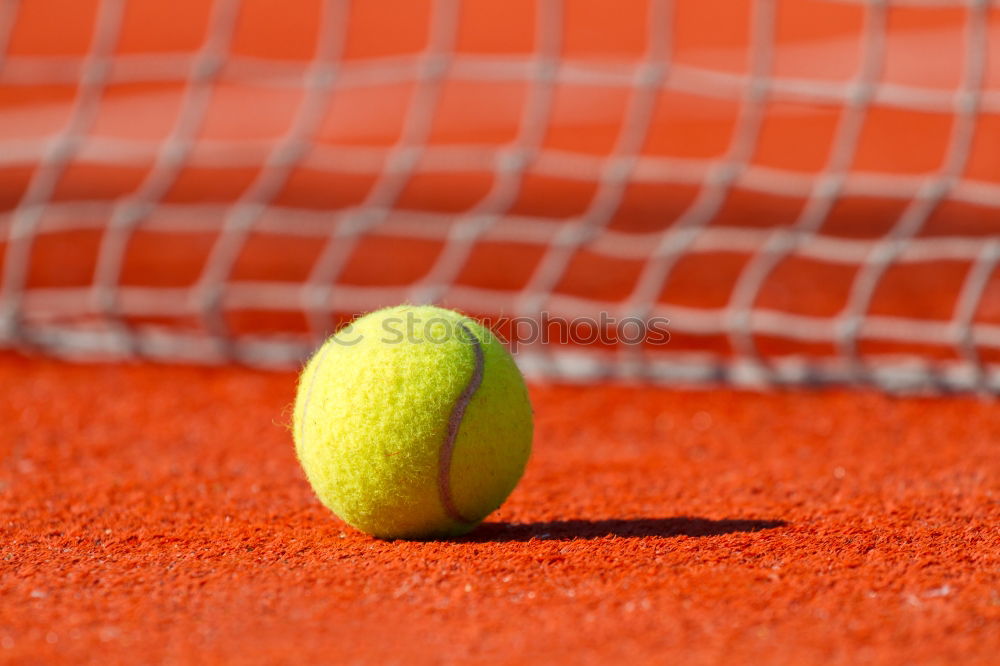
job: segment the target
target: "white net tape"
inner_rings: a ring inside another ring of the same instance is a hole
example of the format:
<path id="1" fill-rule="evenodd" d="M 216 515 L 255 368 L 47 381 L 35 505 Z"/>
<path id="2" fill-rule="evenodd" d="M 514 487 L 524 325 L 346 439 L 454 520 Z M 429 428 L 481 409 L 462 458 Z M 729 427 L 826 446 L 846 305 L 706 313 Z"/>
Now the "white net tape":
<path id="1" fill-rule="evenodd" d="M 672 341 L 664 346 L 522 343 L 518 361 L 535 376 L 761 383 L 864 382 L 891 388 L 1000 389 L 1000 10 L 989 1 L 645 0 L 624 2 L 316 1 L 282 7 L 264 0 L 162 3 L 24 1 L 0 3 L 0 344 L 57 354 L 291 365 L 352 314 L 399 302 L 437 302 L 488 317 L 667 317 Z"/>

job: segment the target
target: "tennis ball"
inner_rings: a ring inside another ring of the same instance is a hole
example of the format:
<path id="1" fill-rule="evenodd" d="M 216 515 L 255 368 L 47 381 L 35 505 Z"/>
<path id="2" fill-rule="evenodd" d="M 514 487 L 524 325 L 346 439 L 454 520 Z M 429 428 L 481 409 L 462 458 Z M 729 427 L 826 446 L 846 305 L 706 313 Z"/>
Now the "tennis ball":
<path id="1" fill-rule="evenodd" d="M 306 364 L 299 381 L 293 421 L 296 452 L 308 479 L 320 500 L 344 521 L 358 529 L 381 538 L 427 538 L 464 535 L 500 506 L 520 479 L 530 453 L 533 428 L 532 412 L 523 377 L 505 348 L 486 328 L 460 313 L 432 306 L 399 306 L 376 311 L 359 318 L 326 341 Z"/>

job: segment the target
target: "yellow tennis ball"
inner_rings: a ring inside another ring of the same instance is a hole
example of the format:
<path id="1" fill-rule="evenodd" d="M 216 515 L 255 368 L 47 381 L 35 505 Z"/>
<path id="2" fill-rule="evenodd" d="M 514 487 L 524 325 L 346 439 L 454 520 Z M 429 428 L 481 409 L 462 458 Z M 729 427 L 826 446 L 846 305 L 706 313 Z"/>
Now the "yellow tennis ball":
<path id="1" fill-rule="evenodd" d="M 469 531 L 500 506 L 520 480 L 530 453 L 533 428 L 532 412 L 524 380 L 509 353 L 487 329 L 461 313 L 430 306 L 398 306 L 369 313 L 331 337 L 310 359 L 300 377 L 294 413 L 294 436 L 297 455 L 318 498 L 346 523 L 380 538 L 425 538 L 460 535 Z"/>

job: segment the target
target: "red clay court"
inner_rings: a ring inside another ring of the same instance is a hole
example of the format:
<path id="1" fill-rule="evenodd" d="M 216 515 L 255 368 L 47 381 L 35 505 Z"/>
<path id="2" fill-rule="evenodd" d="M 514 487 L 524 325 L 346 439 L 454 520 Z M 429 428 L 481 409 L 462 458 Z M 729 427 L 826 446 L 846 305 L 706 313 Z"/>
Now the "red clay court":
<path id="1" fill-rule="evenodd" d="M 914 0 L 507 0 L 212 0 L 22 0 L 0 4 L 0 393 L 0 664 L 105 664 L 997 664 L 1000 647 L 1000 154 L 1000 11 L 994 2 Z M 317 501 L 296 459 L 290 427 L 298 370 L 323 339 L 360 312 L 403 302 L 439 303 L 487 320 L 515 345 L 536 413 L 533 451 L 525 476 L 507 502 L 466 538 L 384 542 L 348 528 Z M 667 322 L 668 342 L 632 341 L 604 318 Z M 547 318 L 556 339 L 544 343 L 511 324 Z"/>
<path id="2" fill-rule="evenodd" d="M 502 509 L 467 538 L 441 542 L 382 542 L 345 527 L 316 501 L 295 459 L 286 425 L 295 377 L 287 373 L 145 365 L 88 366 L 7 356 L 1 368 L 3 385 L 17 387 L 2 404 L 3 465 L 0 642 L 5 663 L 284 663 L 290 661 L 352 663 L 994 663 L 1000 646 L 1000 469 L 995 452 L 1000 426 L 994 404 L 968 398 L 889 398 L 869 391 L 755 394 L 728 389 L 683 391 L 662 388 L 533 386 L 537 417 L 535 453 L 523 482 Z"/>

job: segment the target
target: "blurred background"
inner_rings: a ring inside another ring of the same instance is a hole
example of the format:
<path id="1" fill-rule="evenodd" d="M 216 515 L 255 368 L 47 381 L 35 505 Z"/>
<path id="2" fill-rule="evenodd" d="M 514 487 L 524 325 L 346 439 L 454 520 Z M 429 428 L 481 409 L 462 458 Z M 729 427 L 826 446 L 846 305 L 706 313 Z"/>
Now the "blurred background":
<path id="1" fill-rule="evenodd" d="M 669 343 L 521 344 L 517 358 L 530 377 L 567 379 L 636 378 L 662 382 L 721 381 L 744 385 L 855 382 L 890 388 L 993 391 L 1000 388 L 1000 10 L 993 2 L 914 0 L 352 0 L 172 0 L 5 0 L 0 3 L 0 345 L 67 357 L 153 359 L 294 367 L 326 336 L 357 313 L 400 302 L 435 302 L 487 318 L 657 317 L 669 320 Z"/>

